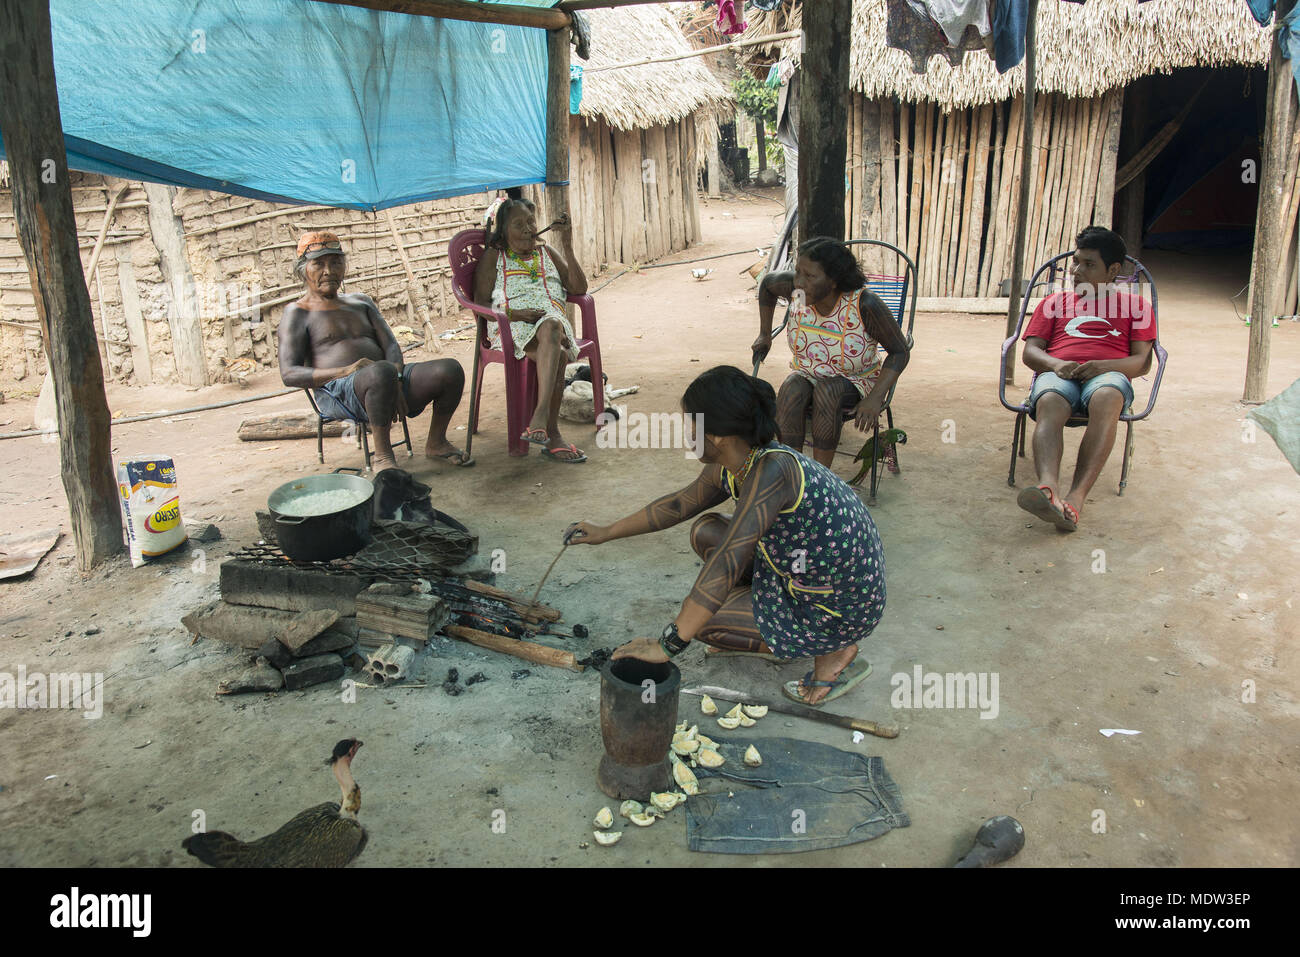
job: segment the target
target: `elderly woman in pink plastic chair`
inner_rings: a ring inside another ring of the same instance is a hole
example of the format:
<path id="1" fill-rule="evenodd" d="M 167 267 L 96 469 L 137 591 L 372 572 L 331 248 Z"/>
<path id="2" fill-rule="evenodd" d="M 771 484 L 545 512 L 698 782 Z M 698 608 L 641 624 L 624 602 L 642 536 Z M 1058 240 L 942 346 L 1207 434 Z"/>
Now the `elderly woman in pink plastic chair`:
<path id="1" fill-rule="evenodd" d="M 535 205 L 527 199 L 511 199 L 500 205 L 475 274 L 474 301 L 504 312 L 508 316 L 517 359 L 530 358 L 537 364 L 538 404 L 521 438 L 542 447 L 545 457 L 571 465 L 587 461 L 585 453 L 559 434 L 558 416 L 564 388 L 566 364 L 579 358 L 576 337 L 565 313 L 566 296 L 586 293 L 589 284 L 573 249 L 571 223 L 566 213 L 554 226 L 564 253 L 539 241 Z M 489 326 L 496 347 L 500 347 L 497 327 Z"/>

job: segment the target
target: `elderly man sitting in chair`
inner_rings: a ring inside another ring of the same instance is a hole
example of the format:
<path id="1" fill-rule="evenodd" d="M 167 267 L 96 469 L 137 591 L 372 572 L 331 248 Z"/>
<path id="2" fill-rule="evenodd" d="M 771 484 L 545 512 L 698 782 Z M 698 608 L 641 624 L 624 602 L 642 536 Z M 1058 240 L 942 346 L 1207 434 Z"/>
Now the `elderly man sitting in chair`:
<path id="1" fill-rule="evenodd" d="M 347 266 L 339 237 L 329 232 L 309 232 L 299 239 L 294 274 L 305 282 L 305 294 L 286 308 L 277 331 L 281 376 L 286 386 L 312 389 L 320 411 L 326 418 L 369 423 L 374 443 L 373 471 L 396 467 L 389 430 L 400 414 L 412 419 L 429 406 L 433 408 L 425 455 L 463 467 L 475 464 L 447 440 L 446 428 L 461 399 L 465 376 L 459 361 L 448 358 L 405 365 L 400 345 L 372 299 L 361 293 L 339 293 Z"/>
<path id="2" fill-rule="evenodd" d="M 1052 294 L 1039 304 L 1025 332 L 1023 362 L 1037 374 L 1027 405 L 1034 420 L 1033 451 L 1038 484 L 1021 490 L 1016 501 L 1021 508 L 1067 532 L 1076 530 L 1084 500 L 1099 476 L 1113 446 L 1120 415 L 1135 398 L 1130 380 L 1149 371 L 1157 330 L 1150 304 L 1142 297 L 1120 292 L 1112 287 L 1126 260 L 1124 239 L 1109 229 L 1088 226 L 1077 236 L 1071 276 L 1073 288 Z M 1064 495 L 1060 493 L 1059 475 L 1063 451 L 1063 428 L 1075 414 L 1088 417 L 1071 487 Z"/>

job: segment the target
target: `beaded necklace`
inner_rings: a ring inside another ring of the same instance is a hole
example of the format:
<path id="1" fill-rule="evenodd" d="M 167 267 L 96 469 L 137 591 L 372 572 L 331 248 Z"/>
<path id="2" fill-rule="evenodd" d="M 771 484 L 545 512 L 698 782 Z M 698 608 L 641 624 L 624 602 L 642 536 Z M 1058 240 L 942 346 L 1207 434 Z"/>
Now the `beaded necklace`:
<path id="1" fill-rule="evenodd" d="M 739 472 L 734 477 L 734 485 L 736 489 L 741 488 L 751 469 L 757 457 L 760 449 L 757 447 L 752 448 Z"/>
<path id="2" fill-rule="evenodd" d="M 518 255 L 511 249 L 507 248 L 506 253 L 509 258 L 519 265 L 527 268 L 529 278 L 535 282 L 539 277 L 541 264 L 540 261 L 540 249 L 535 250 L 529 257 L 525 258 Z"/>

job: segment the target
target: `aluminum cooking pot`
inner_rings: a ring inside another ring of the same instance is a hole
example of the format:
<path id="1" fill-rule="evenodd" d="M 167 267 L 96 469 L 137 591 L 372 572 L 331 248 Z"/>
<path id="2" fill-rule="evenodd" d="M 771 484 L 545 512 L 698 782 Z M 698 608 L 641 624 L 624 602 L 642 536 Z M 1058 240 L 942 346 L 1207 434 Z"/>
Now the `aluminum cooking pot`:
<path id="1" fill-rule="evenodd" d="M 334 473 L 310 476 L 294 480 L 275 489 L 268 498 L 268 509 L 274 520 L 279 546 L 286 556 L 297 561 L 319 562 L 347 556 L 357 552 L 371 541 L 371 517 L 374 488 L 372 482 L 360 476 Z M 353 491 L 359 499 L 353 506 L 325 514 L 305 516 L 294 512 L 294 500 L 310 494 L 341 490 Z"/>

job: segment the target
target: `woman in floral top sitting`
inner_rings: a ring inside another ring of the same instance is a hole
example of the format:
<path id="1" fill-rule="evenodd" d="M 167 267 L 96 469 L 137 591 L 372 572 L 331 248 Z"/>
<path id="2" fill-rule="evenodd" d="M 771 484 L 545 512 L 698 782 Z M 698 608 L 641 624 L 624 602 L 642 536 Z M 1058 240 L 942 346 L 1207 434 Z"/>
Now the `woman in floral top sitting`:
<path id="1" fill-rule="evenodd" d="M 535 205 L 527 199 L 510 199 L 499 207 L 475 276 L 475 302 L 503 311 L 509 319 L 516 359 L 530 358 L 536 363 L 539 387 L 537 408 L 521 438 L 543 447 L 543 454 L 559 462 L 575 464 L 587 461 L 585 454 L 572 443 L 564 441 L 559 432 L 558 416 L 565 383 L 565 365 L 578 357 L 576 337 L 565 313 L 566 296 L 584 294 L 589 284 L 573 249 L 571 224 L 567 213 L 553 226 L 563 248 L 563 254 L 538 240 Z M 495 346 L 499 348 L 499 332 L 495 326 L 489 326 Z"/>

